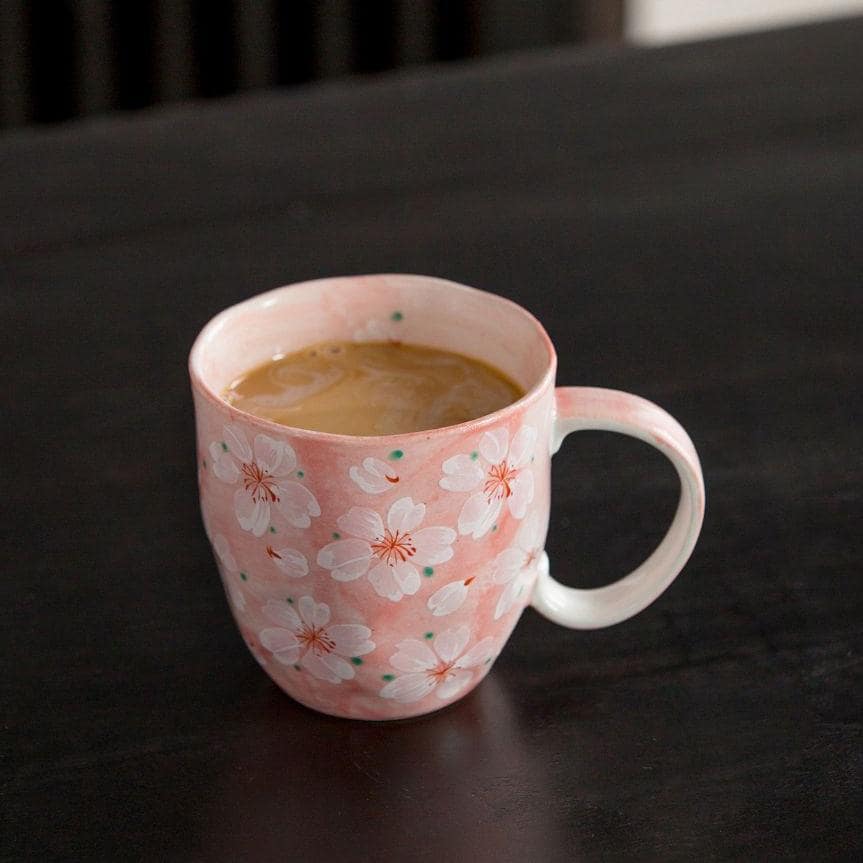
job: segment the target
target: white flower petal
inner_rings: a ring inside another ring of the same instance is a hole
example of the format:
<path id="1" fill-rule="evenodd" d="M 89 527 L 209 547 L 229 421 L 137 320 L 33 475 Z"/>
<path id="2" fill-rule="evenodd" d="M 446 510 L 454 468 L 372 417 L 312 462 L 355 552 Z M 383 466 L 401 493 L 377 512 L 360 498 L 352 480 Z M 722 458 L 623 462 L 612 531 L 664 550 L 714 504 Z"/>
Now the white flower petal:
<path id="1" fill-rule="evenodd" d="M 228 582 L 226 585 L 226 589 L 230 601 L 233 607 L 239 612 L 244 611 L 246 606 L 246 600 L 244 595 L 237 585 L 232 582 Z"/>
<path id="2" fill-rule="evenodd" d="M 300 552 L 291 548 L 282 548 L 275 551 L 277 556 L 273 558 L 274 564 L 283 572 L 290 577 L 295 578 L 300 578 L 305 576 L 309 570 L 307 558 Z"/>
<path id="3" fill-rule="evenodd" d="M 470 638 L 470 630 L 468 626 L 464 625 L 457 628 L 446 630 L 438 635 L 434 641 L 434 650 L 443 662 L 453 662 L 462 653 Z"/>
<path id="4" fill-rule="evenodd" d="M 406 562 L 398 562 L 392 567 L 393 571 L 393 575 L 401 590 L 402 594 L 410 596 L 416 593 L 419 589 L 421 582 L 419 574 L 416 568 L 413 564 Z"/>
<path id="5" fill-rule="evenodd" d="M 285 627 L 294 632 L 299 632 L 302 627 L 302 622 L 294 609 L 288 603 L 271 600 L 266 603 L 263 610 L 266 617 L 278 626 Z"/>
<path id="6" fill-rule="evenodd" d="M 459 515 L 458 528 L 460 534 L 464 535 L 471 534 L 474 539 L 479 539 L 487 533 L 498 518 L 503 502 L 498 498 L 493 498 L 490 502 L 484 493 L 479 492 L 473 495 L 465 502 Z"/>
<path id="7" fill-rule="evenodd" d="M 520 548 L 511 546 L 506 549 L 497 555 L 494 561 L 494 570 L 493 581 L 497 584 L 505 584 L 511 582 L 519 573 L 525 564 L 526 558 L 526 553 Z"/>
<path id="8" fill-rule="evenodd" d="M 496 604 L 493 616 L 494 620 L 498 620 L 510 610 L 515 600 L 517 581 L 513 580 L 507 584 L 501 593 Z"/>
<path id="9" fill-rule="evenodd" d="M 534 482 L 533 473 L 528 469 L 522 469 L 511 484 L 512 494 L 507 500 L 508 507 L 514 518 L 519 519 L 523 518 L 527 511 L 528 506 L 532 502 L 534 495 Z"/>
<path id="10" fill-rule="evenodd" d="M 428 644 L 417 639 L 405 639 L 397 644 L 397 651 L 389 660 L 392 666 L 398 670 L 406 673 L 427 671 L 436 667 L 438 663 L 437 657 Z"/>
<path id="11" fill-rule="evenodd" d="M 379 693 L 381 697 L 395 700 L 401 703 L 412 703 L 420 700 L 429 694 L 435 688 L 436 682 L 434 678 L 424 673 L 416 673 L 403 675 L 386 684 Z"/>
<path id="12" fill-rule="evenodd" d="M 425 505 L 421 503 L 415 505 L 411 497 L 404 497 L 395 501 L 390 508 L 387 517 L 387 523 L 390 531 L 394 532 L 398 531 L 403 533 L 412 531 L 419 526 L 425 515 Z"/>
<path id="13" fill-rule="evenodd" d="M 342 680 L 348 680 L 355 678 L 355 671 L 353 666 L 342 657 L 334 653 L 329 654 L 324 654 L 320 656 L 321 662 Z"/>
<path id="14" fill-rule="evenodd" d="M 227 483 L 232 484 L 236 482 L 240 475 L 240 471 L 234 459 L 231 454 L 223 449 L 221 443 L 217 442 L 210 443 L 209 449 L 214 473 L 221 480 Z"/>
<path id="15" fill-rule="evenodd" d="M 442 700 L 448 700 L 466 688 L 471 681 L 473 676 L 470 671 L 463 669 L 455 669 L 448 674 L 446 678 L 435 691 L 436 696 Z"/>
<path id="16" fill-rule="evenodd" d="M 383 493 L 393 487 L 399 480 L 398 474 L 387 463 L 375 458 L 367 457 L 362 463 L 362 468 L 353 465 L 349 471 L 350 478 L 365 492 L 371 494 Z"/>
<path id="17" fill-rule="evenodd" d="M 362 463 L 362 467 L 369 475 L 384 478 L 388 475 L 395 475 L 390 473 L 390 466 L 382 460 L 371 457 L 366 457 Z"/>
<path id="18" fill-rule="evenodd" d="M 484 471 L 479 463 L 467 455 L 462 454 L 451 457 L 443 462 L 442 469 L 445 475 L 439 481 L 440 487 L 453 492 L 461 492 L 473 490 L 483 481 Z"/>
<path id="19" fill-rule="evenodd" d="M 337 519 L 338 528 L 343 532 L 372 542 L 383 536 L 384 528 L 382 518 L 374 511 L 364 507 L 352 507 L 347 513 Z"/>
<path id="20" fill-rule="evenodd" d="M 240 462 L 250 462 L 252 459 L 252 451 L 245 432 L 241 426 L 233 424 L 223 426 L 224 441 L 228 447 L 228 451 L 236 459 Z"/>
<path id="21" fill-rule="evenodd" d="M 508 583 L 502 592 L 497 602 L 494 614 L 494 620 L 498 619 L 510 611 L 510 610 L 523 593 L 526 585 L 524 578 L 516 578 Z"/>
<path id="22" fill-rule="evenodd" d="M 330 618 L 330 609 L 328 605 L 324 603 L 316 603 L 314 599 L 310 596 L 304 596 L 299 599 L 298 605 L 300 617 L 308 626 L 317 627 L 324 627 Z"/>
<path id="23" fill-rule="evenodd" d="M 357 466 L 351 466 L 349 470 L 349 475 L 352 481 L 365 492 L 371 494 L 376 494 L 381 493 L 387 490 L 389 483 L 381 477 L 369 476 L 363 474 Z"/>
<path id="24" fill-rule="evenodd" d="M 468 589 L 462 580 L 445 585 L 434 593 L 427 601 L 427 606 L 434 616 L 445 616 L 452 613 L 462 606 L 468 594 Z"/>
<path id="25" fill-rule="evenodd" d="M 274 439 L 266 435 L 258 434 L 255 439 L 254 448 L 255 461 L 262 470 L 276 477 L 286 476 L 296 467 L 296 458 L 294 450 L 288 443 Z"/>
<path id="26" fill-rule="evenodd" d="M 469 668 L 474 667 L 483 663 L 494 654 L 494 639 L 491 637 L 485 637 L 456 662 L 456 667 L 463 668 Z"/>
<path id="27" fill-rule="evenodd" d="M 479 452 L 488 463 L 497 464 L 504 459 L 507 453 L 508 443 L 508 432 L 506 428 L 502 427 L 485 432 L 481 437 L 479 444 Z"/>
<path id="28" fill-rule="evenodd" d="M 412 559 L 419 566 L 431 566 L 442 563 L 452 558 L 453 554 L 452 544 L 457 538 L 455 531 L 446 527 L 431 527 L 422 529 L 411 534 L 416 551 Z"/>
<path id="29" fill-rule="evenodd" d="M 342 581 L 351 581 L 364 575 L 368 569 L 373 555 L 370 545 L 367 541 L 358 539 L 345 539 L 333 542 L 320 549 L 317 556 L 317 562 L 319 566 L 332 571 L 333 578 Z"/>
<path id="30" fill-rule="evenodd" d="M 382 562 L 372 568 L 368 575 L 369 580 L 378 595 L 389 599 L 396 602 L 400 600 L 404 595 L 392 567 Z"/>
<path id="31" fill-rule="evenodd" d="M 228 541 L 224 535 L 220 534 L 215 534 L 212 540 L 212 544 L 215 551 L 227 572 L 232 573 L 237 571 L 237 566 L 236 561 L 231 551 Z"/>
<path id="32" fill-rule="evenodd" d="M 371 652 L 375 649 L 375 643 L 370 640 L 371 630 L 366 626 L 355 624 L 339 624 L 327 628 L 327 634 L 334 643 L 334 651 L 342 656 L 348 657 L 361 656 Z"/>
<path id="33" fill-rule="evenodd" d="M 519 527 L 518 531 L 515 538 L 515 544 L 521 549 L 526 552 L 532 552 L 541 549 L 544 539 L 539 516 L 535 511 L 527 517 Z"/>
<path id="34" fill-rule="evenodd" d="M 254 536 L 259 537 L 263 535 L 270 523 L 270 504 L 266 501 L 260 500 L 256 501 L 245 490 L 239 489 L 234 493 L 234 507 L 238 522 L 243 529 L 252 532 Z"/>
<path id="35" fill-rule="evenodd" d="M 300 661 L 301 667 L 318 679 L 335 684 L 340 684 L 343 678 L 339 671 L 339 666 L 325 661 L 330 657 L 317 655 L 313 650 L 308 650 Z M 352 668 L 348 664 L 348 669 L 349 673 L 348 678 L 353 677 L 354 673 Z M 342 658 L 338 661 L 347 665 Z"/>
<path id="36" fill-rule="evenodd" d="M 278 486 L 280 499 L 277 504 L 278 508 L 282 512 L 293 527 L 302 528 L 308 527 L 311 523 L 310 518 L 319 516 L 321 512 L 320 507 L 314 495 L 304 486 L 298 483 L 290 481 L 281 481 Z"/>
<path id="37" fill-rule="evenodd" d="M 533 454 L 537 436 L 537 432 L 535 427 L 524 425 L 515 436 L 509 451 L 508 462 L 511 467 L 520 468 L 528 464 Z"/>
<path id="38" fill-rule="evenodd" d="M 353 482 L 365 492 L 369 494 L 377 494 L 385 492 L 390 487 L 390 483 L 383 477 L 371 476 L 362 472 L 360 468 L 353 466 L 349 470 L 349 475 Z"/>
<path id="39" fill-rule="evenodd" d="M 299 643 L 294 634 L 285 629 L 277 628 L 271 628 L 260 631 L 259 640 L 264 647 L 272 652 L 276 660 L 285 665 L 291 665 L 297 662 L 299 654 Z"/>

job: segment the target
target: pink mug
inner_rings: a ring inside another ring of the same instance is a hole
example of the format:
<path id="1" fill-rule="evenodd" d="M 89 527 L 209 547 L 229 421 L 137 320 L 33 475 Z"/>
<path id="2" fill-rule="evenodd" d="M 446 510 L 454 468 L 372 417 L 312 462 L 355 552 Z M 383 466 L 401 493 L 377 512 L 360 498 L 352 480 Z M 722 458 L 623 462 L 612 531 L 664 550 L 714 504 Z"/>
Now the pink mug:
<path id="1" fill-rule="evenodd" d="M 704 484 L 696 451 L 683 428 L 661 408 L 637 396 L 611 390 L 555 386 L 556 354 L 545 330 L 531 314 L 505 298 L 440 279 L 407 274 L 320 279 L 273 290 L 223 311 L 204 327 L 191 350 L 190 369 L 196 413 L 199 482 L 203 520 L 235 618 L 250 651 L 277 685 L 302 704 L 331 715 L 367 719 L 396 719 L 427 713 L 465 696 L 485 677 L 527 604 L 563 627 L 590 629 L 613 625 L 641 611 L 669 586 L 691 554 L 704 518 Z M 387 338 L 472 355 L 503 371 L 527 391 L 520 400 L 494 413 L 459 425 L 400 435 L 367 437 L 322 433 L 288 427 L 244 413 L 227 404 L 220 395 L 240 374 L 274 357 L 323 340 L 383 340 Z M 615 583 L 593 590 L 572 589 L 553 580 L 543 548 L 549 522 L 551 457 L 568 433 L 584 429 L 612 430 L 644 440 L 665 453 L 680 474 L 681 494 L 673 524 L 659 546 L 641 566 Z"/>

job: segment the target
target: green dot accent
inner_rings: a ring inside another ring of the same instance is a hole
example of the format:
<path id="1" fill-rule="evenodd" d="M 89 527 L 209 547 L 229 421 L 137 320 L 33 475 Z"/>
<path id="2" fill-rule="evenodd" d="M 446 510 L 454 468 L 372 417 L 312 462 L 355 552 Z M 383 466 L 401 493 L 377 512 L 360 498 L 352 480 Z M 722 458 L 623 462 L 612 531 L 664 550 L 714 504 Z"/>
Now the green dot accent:
<path id="1" fill-rule="evenodd" d="M 332 532 L 332 539 L 337 540 L 339 540 L 341 537 L 340 533 L 336 532 Z"/>
<path id="2" fill-rule="evenodd" d="M 430 566 L 426 566 L 423 570 L 423 574 L 427 577 L 431 577 L 434 573 L 434 569 Z"/>
<path id="3" fill-rule="evenodd" d="M 428 640 L 430 640 L 434 638 L 434 633 L 430 631 L 424 634 L 424 638 Z"/>
<path id="4" fill-rule="evenodd" d="M 241 571 L 239 574 L 242 581 L 247 581 L 248 579 L 248 575 L 244 572 Z"/>
<path id="5" fill-rule="evenodd" d="M 474 461 L 478 459 L 478 455 L 479 455 L 477 451 L 474 451 L 470 453 L 470 459 Z"/>
<path id="6" fill-rule="evenodd" d="M 293 600 L 290 596 L 286 600 L 287 603 L 292 605 L 294 601 Z"/>
<path id="7" fill-rule="evenodd" d="M 224 452 L 228 452 L 229 448 L 226 442 L 222 441 L 221 444 L 222 449 Z"/>
<path id="8" fill-rule="evenodd" d="M 497 524 L 493 524 L 492 529 L 493 532 L 498 530 L 498 526 Z"/>
<path id="9" fill-rule="evenodd" d="M 398 460 L 403 459 L 404 453 L 401 449 L 397 449 L 390 452 L 388 458 L 391 460 Z"/>
<path id="10" fill-rule="evenodd" d="M 492 661 L 492 657 L 488 657 L 485 661 L 484 665 L 485 664 L 490 664 Z"/>
<path id="11" fill-rule="evenodd" d="M 305 475 L 304 471 L 300 470 L 299 469 L 296 473 L 296 475 L 297 477 L 302 479 Z"/>
<path id="12" fill-rule="evenodd" d="M 301 671 L 301 666 L 297 664 L 294 664 L 293 667 L 296 671 Z"/>
<path id="13" fill-rule="evenodd" d="M 206 459 L 203 459 L 202 462 L 202 466 L 205 470 L 207 468 L 207 464 Z"/>
<path id="14" fill-rule="evenodd" d="M 397 310 L 392 312 L 391 316 L 391 320 L 398 322 L 402 321 L 404 318 L 403 312 Z"/>
<path id="15" fill-rule="evenodd" d="M 356 656 L 351 658 L 352 665 L 359 666 L 363 664 L 363 662 L 362 658 Z"/>
<path id="16" fill-rule="evenodd" d="M 270 525 L 269 530 L 269 531 L 271 534 L 275 534 L 277 532 L 275 527 L 272 525 Z"/>
<path id="17" fill-rule="evenodd" d="M 386 674 L 382 675 L 382 680 L 389 682 L 395 679 L 395 676 L 392 674 Z"/>

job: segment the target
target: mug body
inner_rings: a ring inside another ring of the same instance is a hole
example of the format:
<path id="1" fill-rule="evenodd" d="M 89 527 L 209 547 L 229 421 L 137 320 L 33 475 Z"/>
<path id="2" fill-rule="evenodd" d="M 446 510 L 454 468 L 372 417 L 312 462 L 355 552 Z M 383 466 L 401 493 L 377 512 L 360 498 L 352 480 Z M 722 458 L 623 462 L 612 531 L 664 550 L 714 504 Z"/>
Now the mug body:
<path id="1" fill-rule="evenodd" d="M 417 276 L 383 275 L 326 279 L 280 288 L 223 311 L 204 328 L 191 351 L 190 368 L 196 415 L 198 471 L 203 520 L 234 617 L 247 646 L 271 678 L 298 702 L 332 715 L 368 719 L 404 718 L 438 709 L 467 694 L 487 674 L 528 602 L 544 560 L 543 550 L 549 515 L 550 446 L 554 407 L 555 354 L 544 329 L 529 313 L 506 299 L 439 279 Z M 227 404 L 220 396 L 239 375 L 273 358 L 324 340 L 396 340 L 466 354 L 498 368 L 522 387 L 526 396 L 503 410 L 464 424 L 402 435 L 359 437 L 294 429 L 244 413 Z"/>

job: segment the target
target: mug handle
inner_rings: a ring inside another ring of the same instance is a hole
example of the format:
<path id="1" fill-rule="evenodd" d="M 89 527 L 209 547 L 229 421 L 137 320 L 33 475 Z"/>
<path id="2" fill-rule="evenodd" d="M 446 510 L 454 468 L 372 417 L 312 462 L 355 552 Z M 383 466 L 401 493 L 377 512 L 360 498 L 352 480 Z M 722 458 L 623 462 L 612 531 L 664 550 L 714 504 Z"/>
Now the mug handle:
<path id="1" fill-rule="evenodd" d="M 680 476 L 681 492 L 675 516 L 665 537 L 648 559 L 632 572 L 612 584 L 594 589 L 576 589 L 562 585 L 551 577 L 546 566 L 541 567 L 531 601 L 534 608 L 554 622 L 573 629 L 596 629 L 619 623 L 638 613 L 656 599 L 671 583 L 681 570 L 691 554 L 703 522 L 705 499 L 703 477 L 697 454 L 687 433 L 669 414 L 654 404 L 638 396 L 614 390 L 585 387 L 562 387 L 556 389 L 556 411 L 552 430 L 551 452 L 556 453 L 565 437 L 572 432 L 583 430 L 603 430 L 621 433 L 643 440 L 660 450 L 672 463 Z"/>

